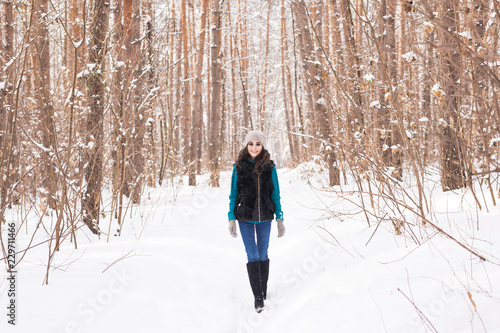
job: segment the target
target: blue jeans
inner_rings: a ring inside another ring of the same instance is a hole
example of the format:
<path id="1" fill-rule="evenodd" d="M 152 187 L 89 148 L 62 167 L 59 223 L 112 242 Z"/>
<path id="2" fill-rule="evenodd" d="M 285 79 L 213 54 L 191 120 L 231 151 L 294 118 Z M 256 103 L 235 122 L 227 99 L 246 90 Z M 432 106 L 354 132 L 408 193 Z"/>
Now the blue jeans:
<path id="1" fill-rule="evenodd" d="M 248 262 L 263 261 L 268 260 L 268 249 L 271 227 L 271 221 L 266 222 L 252 223 L 244 221 L 239 221 L 239 226 L 241 235 L 244 243 L 245 249 L 247 254 Z"/>

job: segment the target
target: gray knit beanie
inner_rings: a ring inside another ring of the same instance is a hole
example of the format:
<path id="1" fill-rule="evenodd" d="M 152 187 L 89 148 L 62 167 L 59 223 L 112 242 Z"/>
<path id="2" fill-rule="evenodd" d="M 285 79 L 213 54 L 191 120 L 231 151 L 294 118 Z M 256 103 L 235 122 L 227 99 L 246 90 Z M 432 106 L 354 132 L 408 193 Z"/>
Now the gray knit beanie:
<path id="1" fill-rule="evenodd" d="M 246 145 L 251 141 L 260 141 L 265 148 L 267 141 L 265 136 L 262 131 L 254 130 L 249 132 L 248 133 L 247 135 L 246 135 L 244 144 Z"/>

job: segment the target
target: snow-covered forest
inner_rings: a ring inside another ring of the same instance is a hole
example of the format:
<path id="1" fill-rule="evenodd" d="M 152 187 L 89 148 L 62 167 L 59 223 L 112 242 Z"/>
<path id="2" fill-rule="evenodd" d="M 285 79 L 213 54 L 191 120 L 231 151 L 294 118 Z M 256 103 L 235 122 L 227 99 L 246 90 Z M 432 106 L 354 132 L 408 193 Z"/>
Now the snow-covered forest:
<path id="1" fill-rule="evenodd" d="M 0 276 L 1 331 L 16 329 L 8 321 L 12 275 L 18 276 L 15 286 L 18 295 L 17 322 L 23 331 L 64 332 L 138 331 L 171 332 L 500 332 L 500 207 L 500 107 L 499 0 L 65 0 L 1 0 L 0 7 L 0 242 L 4 267 Z M 243 245 L 227 236 L 227 201 L 230 173 L 247 131 L 262 130 L 280 174 L 287 236 L 271 243 L 270 252 L 276 270 L 270 282 L 272 305 L 259 316 L 246 307 L 248 288 L 238 265 L 244 261 Z M 103 301 L 92 308 L 88 298 Z"/>

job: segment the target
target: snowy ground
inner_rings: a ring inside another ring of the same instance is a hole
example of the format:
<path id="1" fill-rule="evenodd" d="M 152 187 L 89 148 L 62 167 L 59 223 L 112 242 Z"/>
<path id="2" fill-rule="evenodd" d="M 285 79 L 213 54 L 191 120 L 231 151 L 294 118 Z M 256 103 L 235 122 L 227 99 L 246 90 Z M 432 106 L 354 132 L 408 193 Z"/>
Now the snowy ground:
<path id="1" fill-rule="evenodd" d="M 133 210 L 120 237 L 111 236 L 109 244 L 103 235 L 99 241 L 87 231 L 80 232 L 77 250 L 67 241 L 55 258 L 55 268 L 50 271 L 48 286 L 42 284 L 46 272 L 47 246 L 43 245 L 29 251 L 18 268 L 16 328 L 7 324 L 8 282 L 4 269 L 0 275 L 1 332 L 36 332 L 40 333 L 85 332 L 217 332 L 287 332 L 500 332 L 500 208 L 491 206 L 479 212 L 463 192 L 434 195 L 432 202 L 443 228 L 479 251 L 497 264 L 482 262 L 449 239 L 436 234 L 431 228 L 415 227 L 421 242 L 418 246 L 406 235 L 396 236 L 388 225 L 371 226 L 357 215 L 345 215 L 331 219 L 324 206 L 340 211 L 351 212 L 353 208 L 333 194 L 319 193 L 308 185 L 302 171 L 281 169 L 279 173 L 287 234 L 278 240 L 275 224 L 272 231 L 269 253 L 271 264 L 268 298 L 265 311 L 260 314 L 255 313 L 245 265 L 246 258 L 241 238 L 232 239 L 227 232 L 227 212 L 230 172 L 222 172 L 222 187 L 217 189 L 208 187 L 208 177 L 200 177 L 201 184 L 195 188 L 182 185 L 147 190 L 143 204 Z M 22 231 L 17 245 L 20 249 L 30 240 Z M 7 222 L 16 218 L 17 212 L 10 211 Z M 100 226 L 107 231 L 109 216 Z"/>

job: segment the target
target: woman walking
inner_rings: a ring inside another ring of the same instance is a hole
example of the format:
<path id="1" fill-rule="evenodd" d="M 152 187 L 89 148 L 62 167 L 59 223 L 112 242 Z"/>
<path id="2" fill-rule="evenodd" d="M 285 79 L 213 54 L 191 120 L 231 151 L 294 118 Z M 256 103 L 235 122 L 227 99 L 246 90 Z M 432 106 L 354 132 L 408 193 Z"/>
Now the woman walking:
<path id="1" fill-rule="evenodd" d="M 229 222 L 229 232 L 233 237 L 237 237 L 236 226 L 236 220 L 238 220 L 239 227 L 247 255 L 247 270 L 252 291 L 255 298 L 255 310 L 260 313 L 264 307 L 264 301 L 267 295 L 267 285 L 269 270 L 268 246 L 272 221 L 276 215 L 278 231 L 278 237 L 282 237 L 286 231 L 283 222 L 283 213 L 281 209 L 279 186 L 276 168 L 268 151 L 264 148 L 266 144 L 266 136 L 260 131 L 250 131 L 245 138 L 245 147 L 240 151 L 239 156 L 233 168 L 228 218 Z"/>

